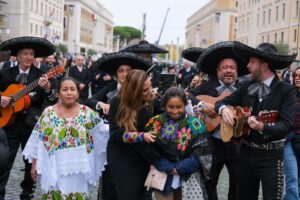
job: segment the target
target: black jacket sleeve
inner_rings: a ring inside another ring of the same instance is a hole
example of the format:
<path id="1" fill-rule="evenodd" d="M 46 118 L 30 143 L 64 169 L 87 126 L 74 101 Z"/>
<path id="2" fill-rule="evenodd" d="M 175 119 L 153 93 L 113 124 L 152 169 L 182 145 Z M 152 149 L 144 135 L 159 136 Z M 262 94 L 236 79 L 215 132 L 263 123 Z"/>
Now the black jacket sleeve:
<path id="1" fill-rule="evenodd" d="M 280 109 L 279 112 L 279 117 L 277 122 L 273 124 L 269 123 L 265 123 L 263 133 L 263 135 L 270 136 L 272 140 L 275 140 L 280 139 L 286 137 L 286 136 L 291 129 L 293 124 L 296 113 L 296 103 L 297 99 L 296 92 L 295 88 L 290 85 L 283 83 L 282 86 L 282 91 L 284 91 Z"/>
<path id="2" fill-rule="evenodd" d="M 125 130 L 119 127 L 118 126 L 116 121 L 116 117 L 119 105 L 119 99 L 120 98 L 116 97 L 112 99 L 109 111 L 108 118 L 110 130 L 110 140 L 112 141 L 123 142 L 122 137 Z"/>

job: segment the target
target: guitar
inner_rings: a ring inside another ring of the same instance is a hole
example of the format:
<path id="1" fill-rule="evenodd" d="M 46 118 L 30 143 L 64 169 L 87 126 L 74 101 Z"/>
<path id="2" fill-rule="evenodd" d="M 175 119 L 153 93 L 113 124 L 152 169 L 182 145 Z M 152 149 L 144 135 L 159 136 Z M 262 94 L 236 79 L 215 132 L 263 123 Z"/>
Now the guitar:
<path id="1" fill-rule="evenodd" d="M 25 86 L 21 84 L 12 84 L 0 95 L 4 96 L 8 96 L 12 98 L 11 102 L 10 102 L 9 106 L 8 106 L 4 108 L 0 108 L 1 109 L 0 114 L 1 112 L 0 119 L 0 128 L 11 125 L 14 121 L 15 121 L 16 117 L 15 113 L 25 110 L 29 109 L 31 103 L 30 96 L 28 95 L 32 90 L 38 86 L 38 80 L 35 80 L 35 81 L 26 86 Z M 47 78 L 49 79 L 60 74 L 64 72 L 64 68 L 60 66 L 58 66 L 54 68 L 47 72 Z"/>
<path id="2" fill-rule="evenodd" d="M 279 112 L 274 110 L 268 111 L 265 110 L 258 113 L 260 114 L 256 117 L 258 121 L 265 123 L 275 123 L 277 121 L 279 114 Z M 245 117 L 244 121 L 246 122 L 243 127 L 243 128 L 242 132 L 241 137 L 246 137 L 250 135 L 250 129 L 251 129 L 248 123 L 247 124 L 248 117 Z"/>
<path id="3" fill-rule="evenodd" d="M 250 129 L 251 129 L 248 123 L 248 119 L 251 115 L 251 110 L 247 107 L 234 107 L 228 106 L 228 107 L 231 111 L 233 114 L 235 122 L 234 126 L 226 125 L 228 124 L 224 123 L 223 119 L 221 119 L 221 128 L 220 133 L 221 137 L 224 142 L 227 142 L 231 140 L 239 140 L 239 139 L 248 137 L 250 134 Z M 264 123 L 275 123 L 277 120 L 279 115 L 278 111 L 272 111 L 261 111 L 257 117 L 257 120 Z"/>
<path id="4" fill-rule="evenodd" d="M 205 114 L 204 121 L 208 131 L 210 132 L 214 130 L 220 123 L 221 117 L 216 113 L 210 116 L 207 114 Z M 204 102 L 209 103 L 215 105 L 216 102 L 223 99 L 231 94 L 231 92 L 224 91 L 220 96 L 216 97 L 214 97 L 206 95 L 200 95 L 196 96 L 196 98 Z"/>

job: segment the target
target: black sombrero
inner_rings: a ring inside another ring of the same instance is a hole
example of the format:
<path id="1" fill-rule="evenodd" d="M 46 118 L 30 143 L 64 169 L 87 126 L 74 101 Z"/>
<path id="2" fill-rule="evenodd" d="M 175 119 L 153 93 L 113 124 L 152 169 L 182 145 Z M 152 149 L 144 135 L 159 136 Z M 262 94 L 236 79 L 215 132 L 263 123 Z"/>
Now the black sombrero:
<path id="1" fill-rule="evenodd" d="M 247 64 L 244 60 L 237 56 L 233 50 L 234 41 L 224 41 L 215 44 L 205 49 L 197 61 L 197 65 L 196 65 L 199 70 L 207 74 L 214 76 L 216 76 L 217 72 L 217 68 L 220 61 L 227 58 L 230 58 L 236 61 L 238 66 L 238 76 L 242 76 L 248 74 L 249 74 L 249 72 L 246 66 Z"/>
<path id="2" fill-rule="evenodd" d="M 251 57 L 259 58 L 260 59 L 270 64 L 271 65 L 270 67 L 274 70 L 278 70 L 283 69 L 287 67 L 292 64 L 292 63 L 295 59 L 297 55 L 298 54 L 288 55 L 279 55 L 276 48 L 273 44 L 267 43 L 261 43 L 257 48 L 253 48 L 242 43 L 236 41 L 235 40 L 233 49 L 236 54 L 246 62 L 248 63 L 249 62 Z"/>
<path id="3" fill-rule="evenodd" d="M 115 53 L 110 53 L 106 54 L 100 58 L 95 62 L 95 67 L 96 67 L 101 71 L 113 74 L 116 73 L 117 69 L 122 65 L 127 65 L 131 66 L 132 69 L 140 69 L 146 71 L 153 65 L 148 61 L 141 57 L 136 54 L 128 52 L 117 52 Z"/>
<path id="4" fill-rule="evenodd" d="M 164 54 L 168 53 L 168 51 L 156 45 L 152 44 L 145 40 L 143 40 L 138 43 L 139 44 L 130 45 L 120 50 L 123 51 L 135 53 L 148 53 L 152 54 L 156 53 L 160 54 Z"/>
<path id="5" fill-rule="evenodd" d="M 205 49 L 204 48 L 196 47 L 190 47 L 192 48 L 188 48 L 182 51 L 182 57 L 189 61 L 196 63 L 198 59 Z"/>
<path id="6" fill-rule="evenodd" d="M 26 37 L 21 37 L 13 38 L 9 40 L 5 41 L 0 44 L 0 51 L 10 51 L 10 55 L 15 56 L 16 56 L 18 51 L 27 48 L 34 49 L 35 53 L 35 57 L 45 57 L 54 53 L 56 49 L 56 48 L 52 43 L 47 40 L 43 38 L 28 36 L 24 36 Z"/>

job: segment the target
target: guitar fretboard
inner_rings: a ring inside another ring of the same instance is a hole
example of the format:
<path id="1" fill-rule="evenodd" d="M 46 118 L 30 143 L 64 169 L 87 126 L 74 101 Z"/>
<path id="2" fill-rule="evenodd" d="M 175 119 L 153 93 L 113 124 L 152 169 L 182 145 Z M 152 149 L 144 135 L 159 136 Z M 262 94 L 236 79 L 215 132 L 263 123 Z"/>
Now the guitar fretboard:
<path id="1" fill-rule="evenodd" d="M 31 83 L 22 90 L 14 95 L 13 98 L 14 101 L 17 101 L 25 95 L 31 91 L 38 86 L 38 80 L 35 80 L 35 81 Z"/>

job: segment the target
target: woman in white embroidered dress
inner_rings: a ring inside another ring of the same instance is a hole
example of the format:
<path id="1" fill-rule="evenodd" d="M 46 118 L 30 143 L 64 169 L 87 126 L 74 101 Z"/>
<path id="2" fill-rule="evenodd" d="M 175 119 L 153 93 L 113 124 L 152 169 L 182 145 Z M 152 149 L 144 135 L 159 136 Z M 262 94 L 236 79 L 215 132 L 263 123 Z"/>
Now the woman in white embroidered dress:
<path id="1" fill-rule="evenodd" d="M 34 181 L 39 180 L 44 193 L 40 199 L 60 199 L 64 200 L 79 199 L 90 199 L 90 192 L 92 188 L 97 182 L 106 162 L 106 148 L 108 137 L 107 131 L 103 130 L 103 121 L 94 111 L 83 105 L 76 102 L 79 96 L 79 86 L 76 79 L 70 78 L 63 78 L 59 84 L 58 91 L 59 102 L 56 104 L 45 109 L 38 122 L 35 126 L 28 142 L 23 152 L 25 158 L 32 162 L 31 176 Z"/>

